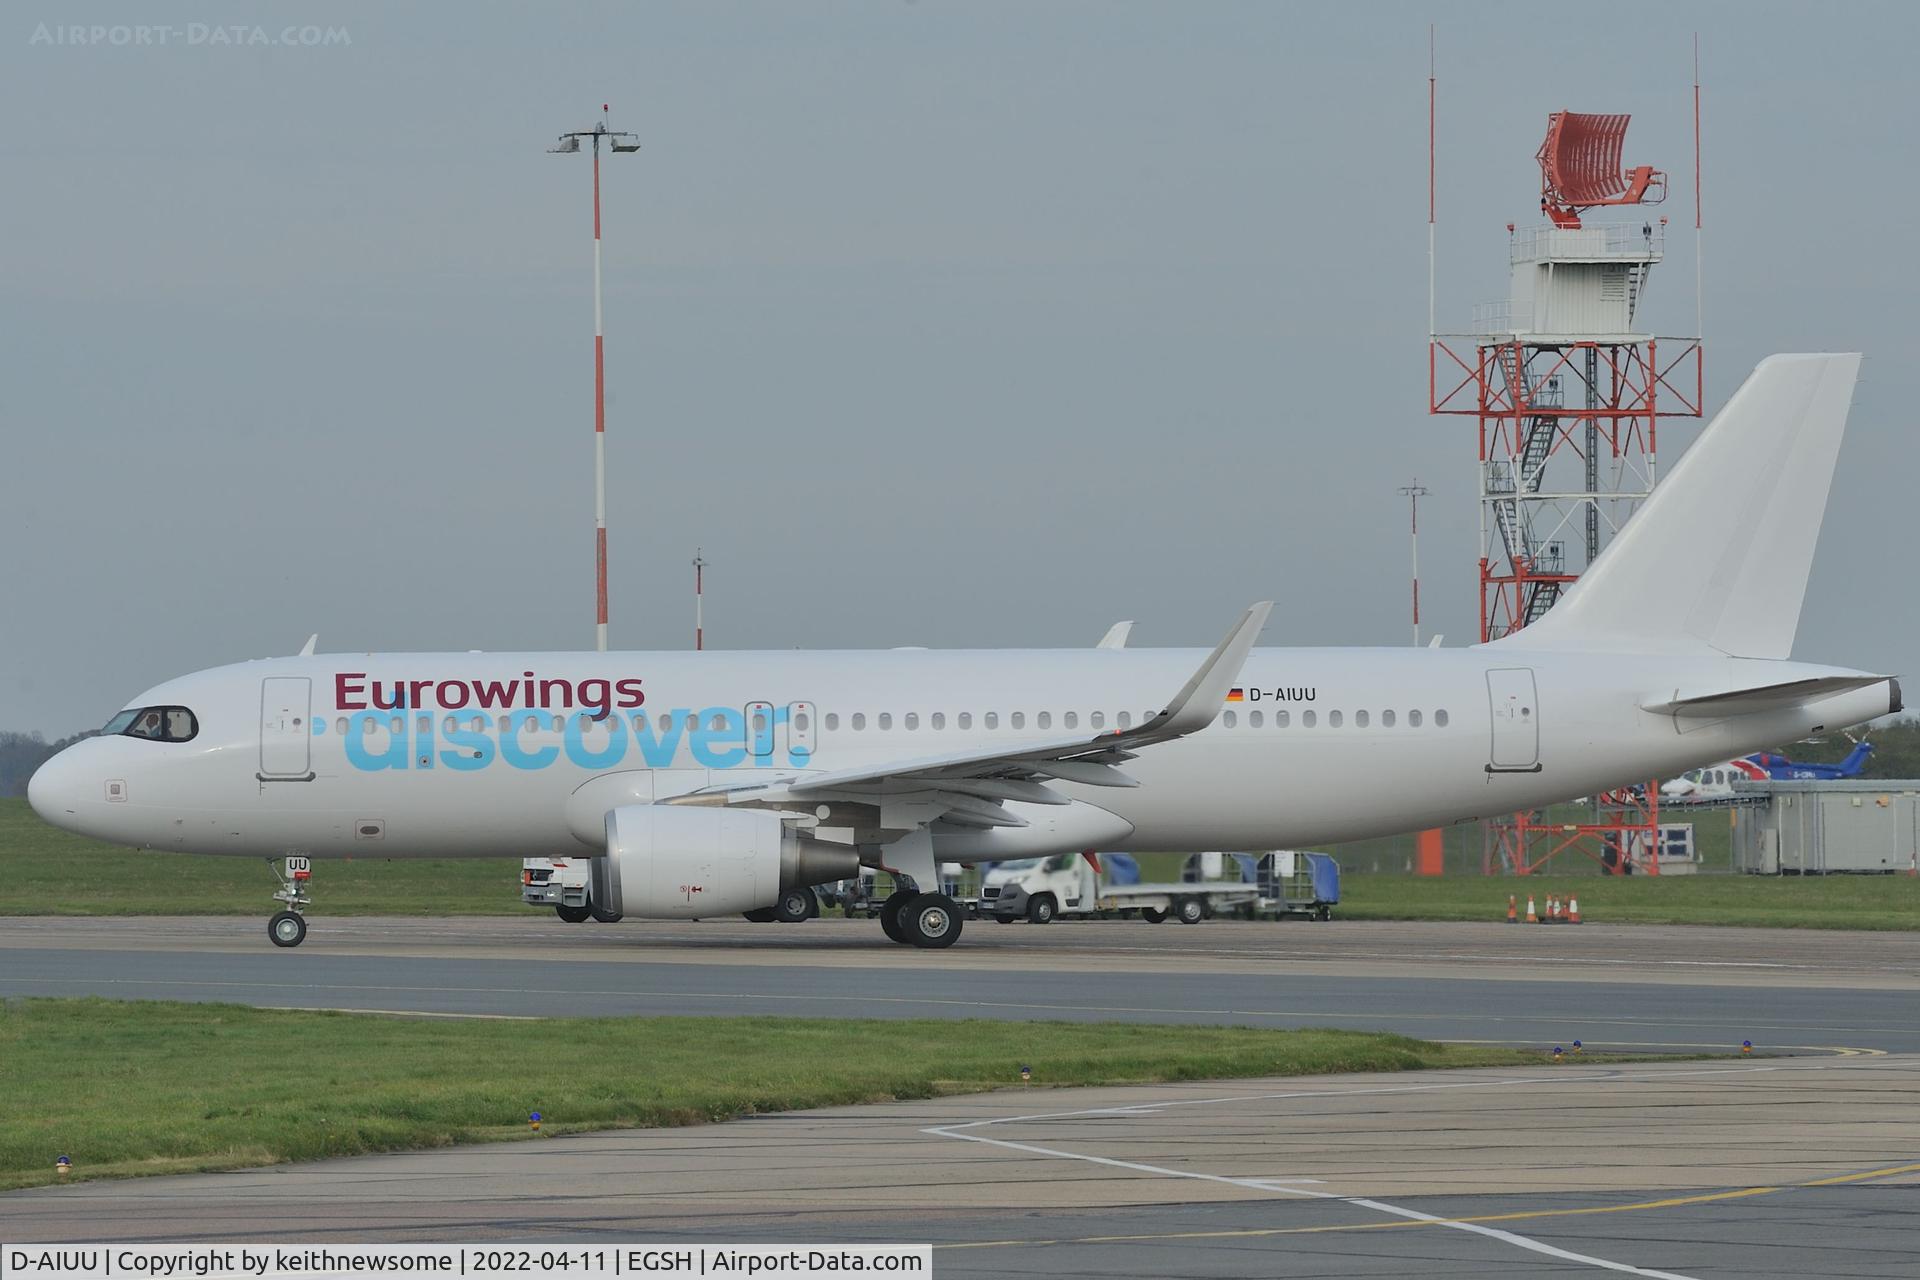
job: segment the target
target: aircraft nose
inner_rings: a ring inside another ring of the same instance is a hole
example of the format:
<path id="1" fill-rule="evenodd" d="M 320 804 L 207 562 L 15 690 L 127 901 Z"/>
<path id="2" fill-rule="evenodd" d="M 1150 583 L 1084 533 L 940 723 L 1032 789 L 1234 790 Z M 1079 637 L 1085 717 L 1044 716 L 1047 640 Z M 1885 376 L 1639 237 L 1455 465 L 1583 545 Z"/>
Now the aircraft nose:
<path id="1" fill-rule="evenodd" d="M 42 764 L 30 778 L 27 791 L 28 804 L 44 821 L 67 830 L 77 830 L 78 814 L 82 781 L 69 749 L 59 753 Z"/>

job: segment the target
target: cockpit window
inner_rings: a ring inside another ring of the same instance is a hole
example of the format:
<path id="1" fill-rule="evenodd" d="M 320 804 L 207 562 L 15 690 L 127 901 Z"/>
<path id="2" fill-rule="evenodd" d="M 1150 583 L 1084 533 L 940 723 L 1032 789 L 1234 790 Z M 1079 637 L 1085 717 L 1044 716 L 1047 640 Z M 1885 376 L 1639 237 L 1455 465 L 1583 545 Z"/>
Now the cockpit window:
<path id="1" fill-rule="evenodd" d="M 182 742 L 195 738 L 198 731 L 197 718 L 189 709 L 177 706 L 161 706 L 126 710 L 113 718 L 103 730 L 103 734 L 116 734 L 155 741 Z"/>

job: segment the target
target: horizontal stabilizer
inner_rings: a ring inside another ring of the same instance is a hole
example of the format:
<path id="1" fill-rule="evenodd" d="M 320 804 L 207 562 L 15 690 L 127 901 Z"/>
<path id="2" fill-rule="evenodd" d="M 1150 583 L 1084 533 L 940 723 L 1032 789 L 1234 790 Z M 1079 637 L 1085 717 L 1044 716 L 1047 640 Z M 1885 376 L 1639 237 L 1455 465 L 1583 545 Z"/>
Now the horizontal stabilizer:
<path id="1" fill-rule="evenodd" d="M 1670 714 L 1693 718 L 1721 718 L 1775 710 L 1883 683 L 1894 683 L 1893 702 L 1898 704 L 1897 683 L 1886 677 L 1866 675 L 1818 677 L 1730 690 L 1699 692 L 1676 689 L 1670 697 L 1658 697 L 1642 704 L 1643 709 L 1658 714 Z"/>

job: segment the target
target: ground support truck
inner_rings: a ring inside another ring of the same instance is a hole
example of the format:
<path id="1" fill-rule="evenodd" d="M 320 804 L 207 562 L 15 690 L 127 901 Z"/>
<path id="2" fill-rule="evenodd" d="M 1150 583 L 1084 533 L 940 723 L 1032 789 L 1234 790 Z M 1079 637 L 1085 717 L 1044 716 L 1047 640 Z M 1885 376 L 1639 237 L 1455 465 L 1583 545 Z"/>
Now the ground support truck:
<path id="1" fill-rule="evenodd" d="M 1019 919 L 1044 925 L 1059 916 L 1134 915 L 1154 923 L 1170 918 L 1192 925 L 1212 915 L 1257 905 L 1261 888 L 1255 883 L 1222 880 L 1156 884 L 1139 882 L 1137 864 L 1127 854 L 1097 854 L 1098 865 L 1082 853 L 998 863 L 987 873 L 981 891 L 979 914 L 1006 924 Z"/>

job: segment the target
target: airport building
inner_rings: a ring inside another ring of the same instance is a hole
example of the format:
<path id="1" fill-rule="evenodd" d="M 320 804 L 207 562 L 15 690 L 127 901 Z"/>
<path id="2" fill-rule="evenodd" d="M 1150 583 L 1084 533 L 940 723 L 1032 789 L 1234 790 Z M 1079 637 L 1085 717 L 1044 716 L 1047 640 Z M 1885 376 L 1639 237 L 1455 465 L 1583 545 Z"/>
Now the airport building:
<path id="1" fill-rule="evenodd" d="M 1732 864 L 1737 872 L 1772 875 L 1855 873 L 1913 874 L 1920 870 L 1920 780 L 1746 780 L 1735 784 L 1736 795 L 1757 797 L 1762 802 L 1737 809 L 1732 834 Z"/>

